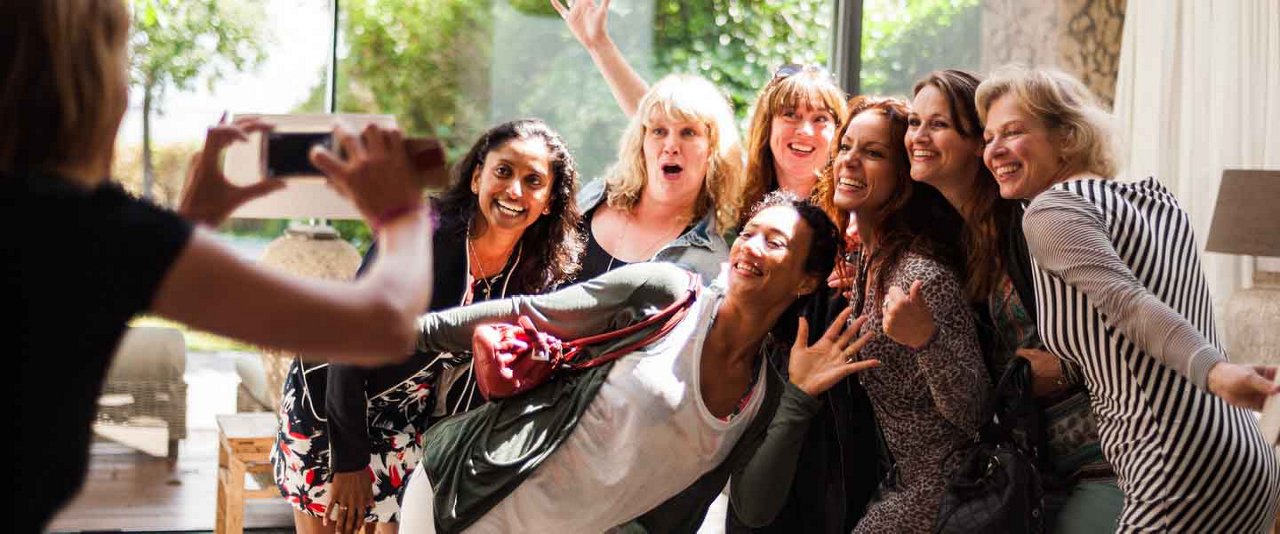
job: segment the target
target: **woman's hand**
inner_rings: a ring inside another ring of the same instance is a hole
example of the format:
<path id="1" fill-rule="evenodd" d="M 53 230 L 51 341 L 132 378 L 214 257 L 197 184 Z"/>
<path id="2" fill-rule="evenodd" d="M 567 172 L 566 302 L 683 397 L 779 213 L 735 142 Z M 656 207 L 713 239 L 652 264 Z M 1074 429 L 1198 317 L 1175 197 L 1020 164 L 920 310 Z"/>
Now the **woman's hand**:
<path id="1" fill-rule="evenodd" d="M 233 143 L 247 141 L 249 133 L 269 131 L 272 126 L 257 119 L 239 119 L 230 124 L 226 124 L 225 117 L 218 124 L 208 129 L 204 147 L 191 158 L 187 182 L 183 190 L 177 212 L 191 222 L 215 227 L 222 223 L 236 208 L 248 201 L 285 187 L 285 183 L 280 180 L 265 180 L 249 186 L 237 186 L 228 181 L 221 168 L 220 161 L 223 150 Z"/>
<path id="2" fill-rule="evenodd" d="M 1016 355 L 1029 361 L 1032 374 L 1032 392 L 1035 397 L 1049 397 L 1066 389 L 1061 363 L 1058 357 L 1044 350 L 1029 348 L 1023 348 L 1016 351 Z"/>
<path id="3" fill-rule="evenodd" d="M 1209 372 L 1207 382 L 1209 391 L 1234 406 L 1260 411 L 1269 396 L 1280 394 L 1280 386 L 1274 383 L 1277 367 L 1257 365 L 1253 366 L 1221 362 L 1214 365 Z"/>
<path id="4" fill-rule="evenodd" d="M 552 5 L 565 21 L 574 36 L 586 49 L 591 50 L 610 41 L 607 28 L 610 0 L 601 0 L 598 5 L 595 0 L 573 0 L 571 7 L 566 8 L 560 0 L 551 0 Z"/>
<path id="5" fill-rule="evenodd" d="M 337 534 L 355 533 L 364 527 L 366 511 L 374 505 L 370 476 L 366 470 L 335 473 L 331 484 L 331 500 L 324 519 L 325 526 L 333 521 Z"/>
<path id="6" fill-rule="evenodd" d="M 809 328 L 806 318 L 800 317 L 796 335 L 796 340 L 790 352 L 789 373 L 791 382 L 811 397 L 815 397 L 829 389 L 837 382 L 854 373 L 879 366 L 879 360 L 855 361 L 854 357 L 870 340 L 874 333 L 869 332 L 856 340 L 852 340 L 868 319 L 864 316 L 848 324 L 853 309 L 846 308 L 835 320 L 822 337 L 812 345 L 807 344 Z"/>
<path id="7" fill-rule="evenodd" d="M 323 147 L 312 148 L 311 162 L 328 177 L 330 184 L 342 195 L 352 200 L 367 222 L 376 225 L 385 214 L 422 202 L 422 192 L 416 181 L 413 167 L 408 157 L 401 132 L 397 129 L 368 124 L 358 136 L 340 126 L 334 129 L 334 141 L 345 150 L 345 160 Z"/>
<path id="8" fill-rule="evenodd" d="M 828 287 L 836 289 L 846 298 L 852 299 L 852 289 L 856 282 L 858 265 L 843 259 L 838 259 L 837 263 L 827 280 Z"/>
<path id="9" fill-rule="evenodd" d="M 885 334 L 898 343 L 916 349 L 924 347 L 932 339 L 936 332 L 936 326 L 933 321 L 931 312 L 920 293 L 923 281 L 917 280 L 912 283 L 908 294 L 895 286 L 890 287 L 883 301 L 883 326 Z"/>

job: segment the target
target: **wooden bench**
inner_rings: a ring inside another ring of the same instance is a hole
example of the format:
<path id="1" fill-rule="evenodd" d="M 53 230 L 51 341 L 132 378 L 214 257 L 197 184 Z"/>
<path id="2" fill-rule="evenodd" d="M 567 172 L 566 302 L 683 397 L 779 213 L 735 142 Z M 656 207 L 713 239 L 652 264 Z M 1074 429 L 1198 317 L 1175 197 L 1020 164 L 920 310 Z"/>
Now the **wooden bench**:
<path id="1" fill-rule="evenodd" d="M 246 499 L 281 498 L 277 488 L 270 486 L 255 490 L 246 489 L 246 474 L 257 473 L 270 473 L 272 468 L 269 459 L 270 452 L 274 444 L 279 425 L 277 414 L 260 412 L 230 414 L 216 416 L 219 433 L 219 442 L 216 523 L 215 532 L 222 534 L 242 534 L 244 527 L 244 508 Z"/>

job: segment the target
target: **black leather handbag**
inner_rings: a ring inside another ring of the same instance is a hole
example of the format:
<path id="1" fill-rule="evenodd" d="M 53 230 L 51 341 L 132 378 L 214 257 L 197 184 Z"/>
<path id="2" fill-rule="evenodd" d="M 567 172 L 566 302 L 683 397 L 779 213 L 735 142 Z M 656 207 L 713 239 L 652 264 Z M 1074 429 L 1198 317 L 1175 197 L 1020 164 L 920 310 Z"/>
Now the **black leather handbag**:
<path id="1" fill-rule="evenodd" d="M 982 431 L 979 441 L 966 451 L 963 460 L 952 474 L 943 497 L 934 532 L 940 534 L 957 533 L 996 532 L 1014 534 L 1044 532 L 1043 487 L 1037 460 L 1037 445 L 1041 430 L 1038 409 L 1031 393 L 1031 374 L 1029 362 L 1023 358 L 1014 358 L 996 388 L 996 414 Z"/>

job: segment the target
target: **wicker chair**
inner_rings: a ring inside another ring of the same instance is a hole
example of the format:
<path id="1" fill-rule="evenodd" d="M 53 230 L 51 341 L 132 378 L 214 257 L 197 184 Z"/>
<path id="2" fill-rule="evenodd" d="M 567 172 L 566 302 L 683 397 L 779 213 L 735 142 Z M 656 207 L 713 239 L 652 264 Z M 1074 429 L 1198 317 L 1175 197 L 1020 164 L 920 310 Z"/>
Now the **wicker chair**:
<path id="1" fill-rule="evenodd" d="M 160 327 L 132 327 L 126 332 L 118 348 L 107 377 L 99 403 L 98 423 L 138 427 L 167 427 L 167 457 L 172 461 L 177 459 L 179 441 L 187 437 L 187 386 L 184 380 L 186 361 L 185 339 L 178 329 Z"/>

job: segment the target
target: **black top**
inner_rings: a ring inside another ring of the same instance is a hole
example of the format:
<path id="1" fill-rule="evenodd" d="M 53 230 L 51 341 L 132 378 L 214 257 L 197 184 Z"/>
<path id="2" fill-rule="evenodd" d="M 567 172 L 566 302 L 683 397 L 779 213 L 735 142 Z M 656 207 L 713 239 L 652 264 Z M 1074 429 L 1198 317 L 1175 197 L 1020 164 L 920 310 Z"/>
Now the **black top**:
<path id="1" fill-rule="evenodd" d="M 823 404 L 809 426 L 801 446 L 793 479 L 787 483 L 790 487 L 789 496 L 774 520 L 764 527 L 751 528 L 741 523 L 731 505 L 726 518 L 725 532 L 735 534 L 754 532 L 759 533 L 848 533 L 858 524 L 887 470 L 879 447 L 877 425 L 868 395 L 855 375 L 850 375 L 817 397 Z M 796 313 L 804 314 L 811 326 L 808 342 L 813 344 L 823 335 L 836 316 L 851 305 L 839 292 L 822 285 Z M 785 381 L 789 376 L 789 350 L 769 352 L 769 362 Z M 793 330 L 781 329 L 779 343 L 790 348 L 796 334 Z M 796 318 L 786 317 L 779 320 L 779 326 L 796 325 Z"/>
<path id="2" fill-rule="evenodd" d="M 573 282 L 589 280 L 611 270 L 628 264 L 628 262 L 615 258 L 602 248 L 591 229 L 591 222 L 597 208 L 593 208 L 583 215 L 581 232 L 587 239 L 581 263 L 581 268 Z"/>
<path id="3" fill-rule="evenodd" d="M 192 227 L 177 215 L 129 196 L 117 184 L 107 183 L 86 191 L 57 176 L 23 172 L 20 176 L 0 175 L 0 226 L 10 231 L 0 243 L 4 268 L 3 292 L 15 330 L 3 337 L 16 346 L 19 369 L 11 412 L 17 415 L 15 444 L 10 456 L 21 491 L 15 491 L 15 532 L 37 532 L 78 490 L 86 473 L 92 422 L 109 364 L 131 316 L 148 309 L 161 281 L 190 238 Z"/>
<path id="4" fill-rule="evenodd" d="M 367 415 L 367 398 L 402 382 L 420 371 L 434 359 L 435 354 L 419 352 L 404 362 L 372 369 L 346 365 L 330 365 L 326 381 L 324 403 L 327 414 L 333 471 L 346 472 L 363 470 L 367 467 L 371 452 Z M 466 293 L 468 276 L 467 227 L 465 221 L 442 220 L 433 238 L 433 290 L 428 312 L 460 306 Z M 517 254 L 512 254 L 502 272 L 483 281 L 477 280 L 472 286 L 473 301 L 478 302 L 507 295 L 525 294 L 536 292 L 504 284 L 516 266 Z M 366 255 L 359 272 L 363 273 L 377 255 L 376 243 Z M 424 422 L 429 414 L 419 414 Z"/>

